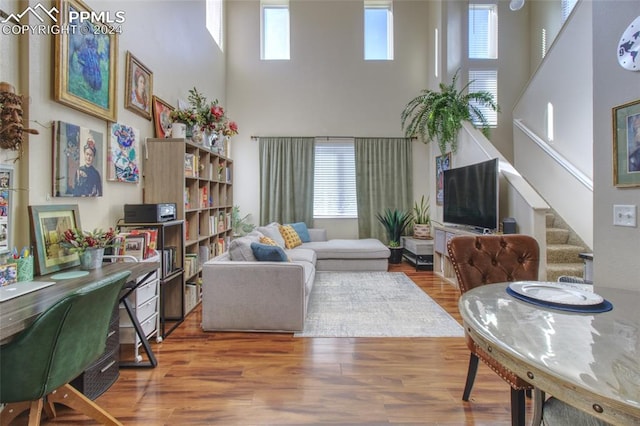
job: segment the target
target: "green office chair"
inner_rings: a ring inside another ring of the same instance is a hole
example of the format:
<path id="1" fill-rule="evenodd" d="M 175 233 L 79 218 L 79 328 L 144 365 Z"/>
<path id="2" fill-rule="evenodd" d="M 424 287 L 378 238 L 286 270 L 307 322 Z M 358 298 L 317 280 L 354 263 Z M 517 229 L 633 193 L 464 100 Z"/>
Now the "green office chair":
<path id="1" fill-rule="evenodd" d="M 56 303 L 43 313 L 26 329 L 5 345 L 0 347 L 0 402 L 7 404 L 0 414 L 0 424 L 7 425 L 24 410 L 30 409 L 29 426 L 39 425 L 43 407 L 48 417 L 56 417 L 54 402 L 66 405 L 91 417 L 103 424 L 122 425 L 116 419 L 70 385 L 70 381 L 79 375 L 105 351 L 108 329 L 115 305 L 119 299 L 119 293 L 131 272 L 125 271 L 111 275 L 77 290 Z"/>

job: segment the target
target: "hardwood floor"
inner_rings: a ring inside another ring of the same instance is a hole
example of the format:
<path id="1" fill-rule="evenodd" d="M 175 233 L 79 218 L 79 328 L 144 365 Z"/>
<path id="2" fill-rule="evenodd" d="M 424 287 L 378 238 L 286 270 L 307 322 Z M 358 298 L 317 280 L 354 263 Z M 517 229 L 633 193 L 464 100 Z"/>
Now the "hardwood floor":
<path id="1" fill-rule="evenodd" d="M 122 369 L 118 381 L 95 401 L 126 425 L 268 425 L 339 424 L 379 425 L 394 424 L 447 425 L 510 425 L 509 386 L 481 362 L 470 402 L 461 401 L 469 354 L 463 338 L 295 338 L 290 334 L 236 333 L 206 333 L 200 330 L 201 312 L 198 307 L 162 344 L 151 343 L 160 365 L 153 369 Z M 402 271 L 460 322 L 457 306 L 458 291 L 431 272 L 414 270 L 409 264 L 392 265 L 391 271 Z M 60 408 L 57 420 L 42 424 L 92 424 L 85 416 Z M 527 400 L 527 417 L 531 415 L 531 401 Z"/>

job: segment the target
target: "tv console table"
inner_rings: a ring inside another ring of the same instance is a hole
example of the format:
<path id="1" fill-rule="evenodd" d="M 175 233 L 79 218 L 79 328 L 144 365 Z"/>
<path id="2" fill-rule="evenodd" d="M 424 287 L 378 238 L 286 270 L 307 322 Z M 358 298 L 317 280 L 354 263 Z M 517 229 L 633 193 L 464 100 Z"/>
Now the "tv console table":
<path id="1" fill-rule="evenodd" d="M 458 235 L 481 235 L 481 232 L 473 232 L 465 228 L 459 228 L 439 226 L 434 227 L 435 232 L 433 256 L 433 269 L 434 273 L 442 277 L 456 288 L 459 288 L 454 270 L 451 262 L 448 256 L 447 249 L 447 244 L 450 239 Z"/>

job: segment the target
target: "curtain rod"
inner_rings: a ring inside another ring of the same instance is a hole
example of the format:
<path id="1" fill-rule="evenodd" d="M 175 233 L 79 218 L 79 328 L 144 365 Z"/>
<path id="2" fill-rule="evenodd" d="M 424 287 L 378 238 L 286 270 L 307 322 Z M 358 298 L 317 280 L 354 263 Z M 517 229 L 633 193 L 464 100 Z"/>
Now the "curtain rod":
<path id="1" fill-rule="evenodd" d="M 309 136 L 316 139 L 325 139 L 327 140 L 332 139 L 347 139 L 358 138 L 355 136 Z M 256 140 L 256 141 L 261 137 L 269 137 L 267 136 L 250 136 L 251 141 L 252 140 Z M 268 136 L 271 137 L 310 137 L 308 136 Z M 399 137 L 382 137 L 385 138 L 407 138 L 405 137 L 401 136 Z M 415 140 L 418 138 L 414 136 L 409 139 L 413 140 Z M 368 137 L 371 138 L 371 136 Z"/>

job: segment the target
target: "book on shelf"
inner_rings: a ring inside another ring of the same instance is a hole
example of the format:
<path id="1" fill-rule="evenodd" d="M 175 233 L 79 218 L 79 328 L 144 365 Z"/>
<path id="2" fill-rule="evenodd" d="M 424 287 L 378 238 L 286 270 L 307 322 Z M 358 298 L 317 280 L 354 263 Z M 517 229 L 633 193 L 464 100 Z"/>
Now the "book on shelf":
<path id="1" fill-rule="evenodd" d="M 200 189 L 201 196 L 200 199 L 200 208 L 207 208 L 208 206 L 208 202 L 209 198 L 208 193 L 208 187 L 203 185 Z"/>
<path id="2" fill-rule="evenodd" d="M 185 187 L 184 192 L 184 201 L 185 209 L 190 209 L 191 207 L 190 192 L 188 187 Z"/>
<path id="3" fill-rule="evenodd" d="M 165 276 L 170 274 L 177 269 L 177 247 L 173 246 L 168 246 L 162 251 L 163 261 L 163 275 Z"/>
<path id="4" fill-rule="evenodd" d="M 190 177 L 197 177 L 198 173 L 198 164 L 197 156 L 191 153 L 184 153 L 184 170 L 185 176 Z"/>
<path id="5" fill-rule="evenodd" d="M 200 261 L 199 263 L 199 255 L 194 253 L 187 253 L 185 256 L 184 263 L 185 277 L 190 277 L 198 273 Z"/>

